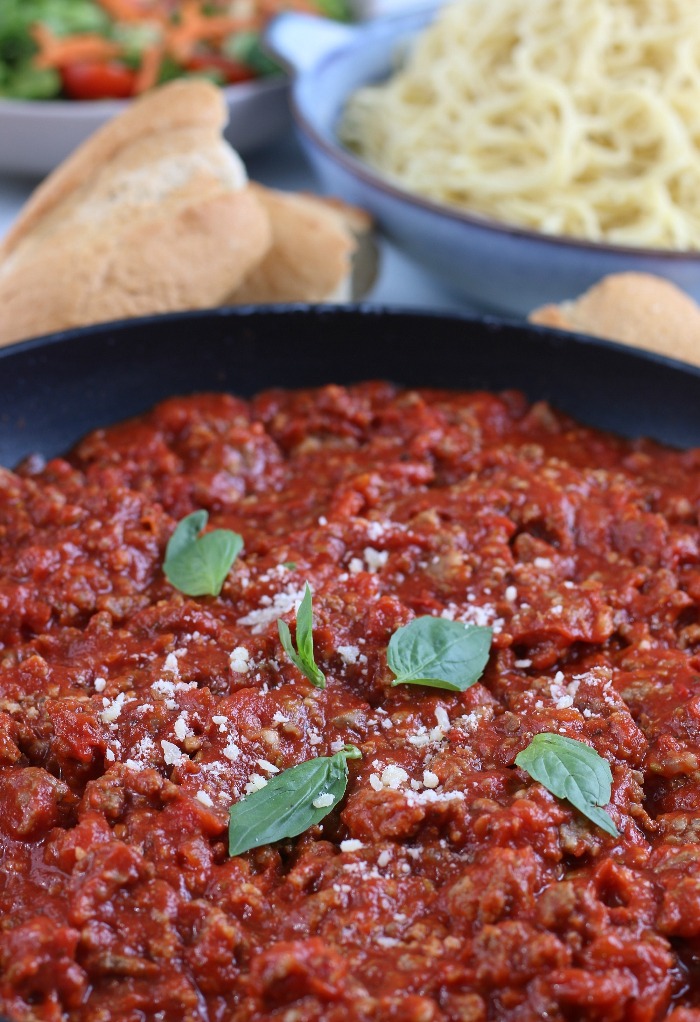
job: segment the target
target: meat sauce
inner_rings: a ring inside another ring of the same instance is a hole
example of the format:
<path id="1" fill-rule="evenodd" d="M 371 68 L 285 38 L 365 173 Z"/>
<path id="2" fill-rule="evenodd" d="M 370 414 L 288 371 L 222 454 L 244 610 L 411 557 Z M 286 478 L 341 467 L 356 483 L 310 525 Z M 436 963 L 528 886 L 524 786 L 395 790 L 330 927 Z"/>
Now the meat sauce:
<path id="1" fill-rule="evenodd" d="M 368 1022 L 699 1021 L 700 1013 L 700 451 L 677 452 L 592 431 L 518 394 L 403 391 L 386 384 L 263 394 L 248 402 L 219 394 L 171 399 L 142 417 L 89 435 L 66 459 L 30 459 L 16 472 L 0 471 L 0 1012 L 14 1022 Z M 345 744 L 361 749 L 340 806 L 303 835 L 233 857 L 227 853 L 228 809 L 275 773 Z M 491 655 L 482 679 L 463 693 L 392 683 L 386 653 L 391 635 L 417 615 L 437 615 L 493 628 Z M 514 765 L 515 758 L 538 732 L 556 732 L 592 745 L 613 769 L 611 814 L 621 835 L 609 836 Z M 209 525 L 239 531 L 245 544 L 218 597 L 184 597 L 162 574 L 164 550 L 178 520 L 198 508 L 210 511 Z M 276 618 L 291 623 L 306 580 L 314 591 L 314 649 L 328 686 L 314 689 L 282 651 Z"/>

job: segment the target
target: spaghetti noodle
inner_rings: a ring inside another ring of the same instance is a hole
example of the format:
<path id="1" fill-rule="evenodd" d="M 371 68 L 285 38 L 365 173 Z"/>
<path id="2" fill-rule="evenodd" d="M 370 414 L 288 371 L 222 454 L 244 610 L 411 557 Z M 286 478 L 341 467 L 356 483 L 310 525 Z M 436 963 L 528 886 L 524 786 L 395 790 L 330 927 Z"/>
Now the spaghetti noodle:
<path id="1" fill-rule="evenodd" d="M 361 89 L 349 99 L 339 127 L 342 140 L 381 172 L 405 188 L 439 202 L 529 229 L 619 244 L 684 250 L 700 249 L 700 8 L 694 0 L 460 0 L 445 7 L 430 28 L 420 37 L 397 73 L 385 83 Z"/>

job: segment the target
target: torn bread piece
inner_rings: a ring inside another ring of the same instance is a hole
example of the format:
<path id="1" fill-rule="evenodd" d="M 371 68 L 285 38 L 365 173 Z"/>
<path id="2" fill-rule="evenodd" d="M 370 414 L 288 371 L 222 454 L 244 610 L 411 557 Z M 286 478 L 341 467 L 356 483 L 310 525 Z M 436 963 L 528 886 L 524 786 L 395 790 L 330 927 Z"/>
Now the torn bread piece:
<path id="1" fill-rule="evenodd" d="M 534 310 L 528 318 L 531 322 L 560 329 L 579 332 L 628 344 L 700 365 L 700 308 L 687 294 L 665 279 L 646 273 L 628 272 L 606 276 L 577 299 L 557 305 L 547 305 Z"/>
<path id="2" fill-rule="evenodd" d="M 220 305 L 261 260 L 272 242 L 269 217 L 255 193 L 247 187 L 247 176 L 241 160 L 221 136 L 228 116 L 221 91 L 203 80 L 175 81 L 144 96 L 87 140 L 37 189 L 0 247 L 0 345 L 51 331 L 123 317 Z"/>
<path id="3" fill-rule="evenodd" d="M 272 227 L 272 243 L 261 262 L 252 269 L 241 285 L 232 290 L 228 298 L 229 304 L 298 302 L 347 301 L 350 297 L 352 258 L 358 246 L 358 237 L 370 230 L 371 220 L 368 214 L 339 200 L 273 190 L 251 182 L 249 188 L 266 210 Z"/>

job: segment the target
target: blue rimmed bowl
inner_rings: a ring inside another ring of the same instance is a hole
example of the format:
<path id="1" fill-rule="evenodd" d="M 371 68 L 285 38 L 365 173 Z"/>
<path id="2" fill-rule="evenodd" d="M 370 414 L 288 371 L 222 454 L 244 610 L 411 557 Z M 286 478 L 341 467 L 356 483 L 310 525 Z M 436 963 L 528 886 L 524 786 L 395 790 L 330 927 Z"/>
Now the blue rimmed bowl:
<path id="1" fill-rule="evenodd" d="M 293 76 L 291 103 L 301 141 L 325 188 L 370 211 L 381 227 L 397 244 L 468 301 L 499 311 L 523 316 L 539 305 L 573 298 L 605 275 L 629 270 L 653 273 L 669 279 L 700 301 L 700 253 L 627 247 L 542 234 L 453 209 L 409 192 L 389 181 L 342 146 L 337 135 L 338 120 L 348 96 L 359 87 L 387 78 L 395 67 L 397 55 L 434 19 L 439 3 L 357 25 L 342 25 L 311 16 L 291 13 L 280 15 L 268 28 L 265 45 Z"/>

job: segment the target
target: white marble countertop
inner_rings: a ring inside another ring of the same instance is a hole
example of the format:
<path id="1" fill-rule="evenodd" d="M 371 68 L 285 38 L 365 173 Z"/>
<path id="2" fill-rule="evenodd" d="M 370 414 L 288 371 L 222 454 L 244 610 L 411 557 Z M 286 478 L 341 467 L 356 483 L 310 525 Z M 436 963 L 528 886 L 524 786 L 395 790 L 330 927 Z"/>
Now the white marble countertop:
<path id="1" fill-rule="evenodd" d="M 378 277 L 366 300 L 373 304 L 428 308 L 445 311 L 473 312 L 477 310 L 449 291 L 384 238 L 379 237 L 380 264 Z M 289 190 L 322 191 L 297 141 L 292 129 L 269 146 L 249 155 L 245 160 L 250 178 L 272 187 Z M 4 235 L 36 184 L 36 180 L 0 175 L 0 237 Z"/>

